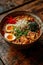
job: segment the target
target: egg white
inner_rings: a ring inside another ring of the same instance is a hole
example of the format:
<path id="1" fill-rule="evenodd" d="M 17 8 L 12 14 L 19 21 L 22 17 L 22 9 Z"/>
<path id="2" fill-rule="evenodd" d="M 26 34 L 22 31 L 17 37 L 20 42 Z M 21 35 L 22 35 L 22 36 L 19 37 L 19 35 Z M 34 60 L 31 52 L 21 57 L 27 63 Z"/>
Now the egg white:
<path id="1" fill-rule="evenodd" d="M 8 30 L 7 27 L 10 26 L 14 26 L 14 24 L 7 24 L 5 27 L 5 31 L 8 32 L 12 32 L 13 30 L 14 29 Z"/>
<path id="2" fill-rule="evenodd" d="M 7 41 L 12 41 L 16 39 L 16 35 L 15 37 L 12 33 L 5 33 L 4 36 Z M 12 36 L 12 39 L 8 39 L 7 36 L 10 35 Z"/>

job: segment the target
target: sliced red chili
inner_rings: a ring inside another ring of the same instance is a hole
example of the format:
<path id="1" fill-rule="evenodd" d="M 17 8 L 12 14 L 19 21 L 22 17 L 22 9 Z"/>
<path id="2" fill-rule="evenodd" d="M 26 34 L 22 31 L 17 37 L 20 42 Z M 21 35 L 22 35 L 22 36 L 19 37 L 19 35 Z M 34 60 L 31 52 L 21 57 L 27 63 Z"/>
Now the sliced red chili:
<path id="1" fill-rule="evenodd" d="M 17 20 L 14 18 L 14 19 L 11 17 L 10 17 L 7 19 L 7 23 L 14 24 L 15 24 Z"/>

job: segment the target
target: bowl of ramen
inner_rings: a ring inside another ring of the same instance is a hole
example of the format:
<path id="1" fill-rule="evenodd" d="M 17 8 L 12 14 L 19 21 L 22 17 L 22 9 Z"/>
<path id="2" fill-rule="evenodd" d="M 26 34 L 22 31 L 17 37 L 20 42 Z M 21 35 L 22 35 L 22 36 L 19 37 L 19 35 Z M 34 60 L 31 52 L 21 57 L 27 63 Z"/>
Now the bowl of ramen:
<path id="1" fill-rule="evenodd" d="M 4 17 L 0 24 L 0 32 L 4 40 L 10 44 L 14 44 L 16 46 L 21 47 L 25 47 L 30 45 L 34 43 L 36 42 L 34 41 L 37 41 L 40 37 L 42 34 L 42 29 L 41 25 L 42 23 L 41 19 L 37 16 L 33 14 L 26 11 L 16 11 L 14 12 L 13 12 Z"/>

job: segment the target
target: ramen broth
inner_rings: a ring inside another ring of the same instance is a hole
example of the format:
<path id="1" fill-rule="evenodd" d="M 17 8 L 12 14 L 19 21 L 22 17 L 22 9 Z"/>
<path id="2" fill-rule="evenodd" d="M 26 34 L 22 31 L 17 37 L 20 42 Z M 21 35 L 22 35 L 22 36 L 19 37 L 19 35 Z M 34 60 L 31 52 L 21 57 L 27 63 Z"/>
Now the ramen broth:
<path id="1" fill-rule="evenodd" d="M 11 42 L 15 44 L 29 44 L 33 42 L 39 37 L 40 33 L 40 29 L 38 23 L 36 22 L 34 17 L 26 15 L 22 15 L 22 16 L 13 17 L 9 17 L 7 20 L 5 25 L 4 25 L 2 33 L 5 39 L 9 42 Z"/>

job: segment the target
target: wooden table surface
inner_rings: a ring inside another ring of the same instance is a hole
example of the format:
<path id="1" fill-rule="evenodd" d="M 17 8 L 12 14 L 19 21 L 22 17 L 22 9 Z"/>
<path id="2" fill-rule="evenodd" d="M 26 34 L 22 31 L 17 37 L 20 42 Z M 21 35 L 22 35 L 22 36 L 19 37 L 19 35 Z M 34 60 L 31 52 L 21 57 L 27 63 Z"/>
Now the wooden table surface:
<path id="1" fill-rule="evenodd" d="M 9 44 L 5 42 L 1 36 L 0 34 L 0 57 L 5 65 L 43 65 L 43 33 L 41 37 L 37 42 L 37 43 L 28 49 L 23 50 L 19 50 L 15 49 L 13 46 L 7 45 Z M 0 23 L 1 21 L 3 18 L 3 17 L 12 12 L 17 11 L 28 11 L 33 13 L 40 17 L 42 20 L 43 22 L 43 0 L 35 0 L 35 1 L 27 4 L 23 6 L 13 10 L 9 12 L 2 15 L 0 15 Z"/>

